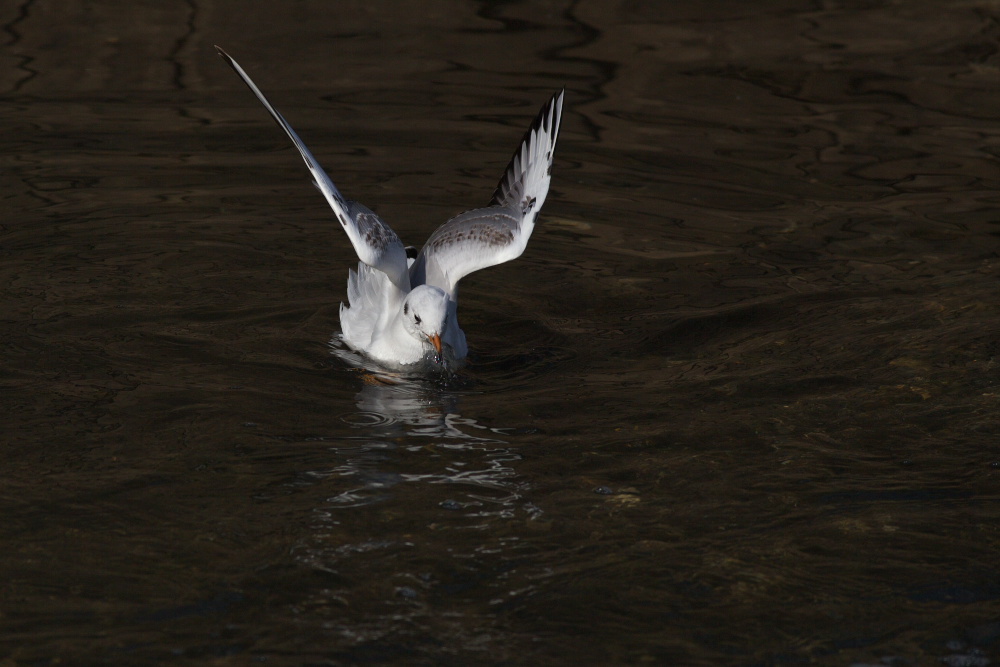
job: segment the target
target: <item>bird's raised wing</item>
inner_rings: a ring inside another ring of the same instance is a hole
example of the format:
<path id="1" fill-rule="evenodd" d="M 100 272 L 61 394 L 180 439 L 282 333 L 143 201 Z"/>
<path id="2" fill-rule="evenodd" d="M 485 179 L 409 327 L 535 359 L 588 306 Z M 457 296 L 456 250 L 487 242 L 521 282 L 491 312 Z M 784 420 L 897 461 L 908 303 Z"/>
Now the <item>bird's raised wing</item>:
<path id="1" fill-rule="evenodd" d="M 559 132 L 565 90 L 557 93 L 544 105 L 521 141 L 496 189 L 489 207 L 467 211 L 451 219 L 434 232 L 423 247 L 410 270 L 411 284 L 432 284 L 453 295 L 460 279 L 472 272 L 514 259 L 522 254 L 533 230 L 535 221 L 548 192 L 554 152 Z"/>
<path id="2" fill-rule="evenodd" d="M 255 95 L 295 145 L 314 179 L 314 184 L 326 199 L 349 238 L 360 260 L 367 265 L 383 272 L 402 290 L 409 291 L 406 254 L 403 244 L 390 226 L 376 214 L 362 204 L 345 199 L 294 130 L 264 95 L 238 63 L 222 49 L 216 45 L 217 51 Z"/>

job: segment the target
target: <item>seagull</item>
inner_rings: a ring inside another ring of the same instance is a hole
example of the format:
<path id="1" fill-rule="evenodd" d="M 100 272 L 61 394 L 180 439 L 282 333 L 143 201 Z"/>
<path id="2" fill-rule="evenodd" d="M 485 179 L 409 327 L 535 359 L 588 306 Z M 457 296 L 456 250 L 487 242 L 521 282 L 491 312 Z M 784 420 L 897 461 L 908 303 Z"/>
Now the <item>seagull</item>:
<path id="1" fill-rule="evenodd" d="M 458 282 L 469 273 L 518 258 L 524 251 L 549 189 L 552 163 L 561 120 L 565 89 L 556 92 L 540 111 L 520 143 L 486 207 L 469 210 L 450 219 L 432 233 L 420 251 L 405 247 L 391 227 L 369 208 L 342 195 L 302 140 L 236 61 L 217 45 L 218 53 L 250 89 L 292 141 L 312 175 L 315 187 L 322 193 L 351 242 L 360 260 L 356 271 L 349 270 L 347 289 L 349 307 L 341 303 L 340 314 L 343 341 L 351 348 L 379 364 L 391 368 L 413 369 L 415 364 L 448 365 L 462 361 L 468 353 L 466 337 L 456 321 Z"/>

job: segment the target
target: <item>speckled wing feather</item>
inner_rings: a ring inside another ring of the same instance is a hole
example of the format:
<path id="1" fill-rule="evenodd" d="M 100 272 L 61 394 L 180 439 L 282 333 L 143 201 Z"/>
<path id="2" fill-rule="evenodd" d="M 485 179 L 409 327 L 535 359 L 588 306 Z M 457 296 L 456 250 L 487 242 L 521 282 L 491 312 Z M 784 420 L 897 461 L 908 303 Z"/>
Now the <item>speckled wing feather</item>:
<path id="1" fill-rule="evenodd" d="M 401 289 L 408 291 L 409 287 L 406 254 L 403 244 L 393 230 L 376 214 L 362 204 L 345 199 L 294 130 L 254 83 L 238 63 L 222 49 L 216 45 L 218 52 L 256 96 L 294 144 L 312 175 L 316 186 L 326 199 L 348 236 L 360 260 L 369 266 L 383 272 Z"/>
<path id="2" fill-rule="evenodd" d="M 460 279 L 472 272 L 514 259 L 522 254 L 533 230 L 535 221 L 548 192 L 553 158 L 561 120 L 564 91 L 560 91 L 543 107 L 526 133 L 499 183 L 488 207 L 467 211 L 449 220 L 431 235 L 410 270 L 411 284 L 432 284 L 453 295 Z"/>

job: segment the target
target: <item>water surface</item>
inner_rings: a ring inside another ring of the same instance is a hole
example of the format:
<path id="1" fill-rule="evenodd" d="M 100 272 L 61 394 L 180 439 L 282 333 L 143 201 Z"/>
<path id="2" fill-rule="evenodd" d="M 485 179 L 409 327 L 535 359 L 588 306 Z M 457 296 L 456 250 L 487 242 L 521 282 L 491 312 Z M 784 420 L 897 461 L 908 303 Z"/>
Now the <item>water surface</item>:
<path id="1" fill-rule="evenodd" d="M 0 230 L 3 462 L 0 490 L 0 656 L 11 665 L 223 662 L 272 664 L 792 664 L 987 665 L 1000 655 L 1000 422 L 997 417 L 1000 37 L 995 3 L 713 3 L 679 7 L 625 3 L 302 3 L 274 8 L 192 0 L 172 6 L 135 2 L 127 9 L 27 1 L 0 11 L 5 37 L 0 118 L 6 128 Z M 469 366 L 452 381 L 375 382 L 329 348 L 354 254 L 285 138 L 211 48 L 217 42 L 237 57 L 303 136 L 344 193 L 371 206 L 416 245 L 451 214 L 485 203 L 524 129 L 553 90 L 567 87 L 566 113 L 549 197 L 525 256 L 463 280 L 460 319 L 473 349 Z"/>

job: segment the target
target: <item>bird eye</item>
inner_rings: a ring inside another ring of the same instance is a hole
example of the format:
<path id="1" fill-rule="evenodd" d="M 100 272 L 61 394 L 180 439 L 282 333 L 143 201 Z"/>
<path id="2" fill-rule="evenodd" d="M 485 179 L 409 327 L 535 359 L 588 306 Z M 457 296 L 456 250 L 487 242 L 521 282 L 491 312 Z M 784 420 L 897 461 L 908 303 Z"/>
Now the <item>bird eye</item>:
<path id="1" fill-rule="evenodd" d="M 415 315 L 414 318 L 415 323 L 419 325 L 421 322 L 421 318 L 417 315 Z"/>

